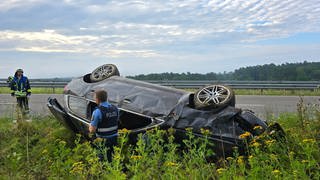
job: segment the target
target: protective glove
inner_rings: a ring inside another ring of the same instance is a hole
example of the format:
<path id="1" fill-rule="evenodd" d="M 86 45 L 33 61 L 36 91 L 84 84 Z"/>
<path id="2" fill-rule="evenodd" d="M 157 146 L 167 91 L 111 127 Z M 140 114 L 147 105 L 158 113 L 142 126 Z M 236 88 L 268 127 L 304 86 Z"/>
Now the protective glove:
<path id="1" fill-rule="evenodd" d="M 31 92 L 27 92 L 27 96 L 31 96 Z"/>
<path id="2" fill-rule="evenodd" d="M 15 93 L 13 92 L 12 91 L 11 96 L 15 96 Z"/>

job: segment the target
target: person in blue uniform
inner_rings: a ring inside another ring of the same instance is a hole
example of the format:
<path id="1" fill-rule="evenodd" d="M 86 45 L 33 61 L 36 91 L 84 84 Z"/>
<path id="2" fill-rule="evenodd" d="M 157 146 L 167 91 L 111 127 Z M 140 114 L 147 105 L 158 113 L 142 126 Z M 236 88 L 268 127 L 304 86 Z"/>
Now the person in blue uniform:
<path id="1" fill-rule="evenodd" d="M 31 89 L 29 81 L 27 77 L 23 75 L 23 70 L 21 69 L 17 69 L 13 78 L 10 82 L 11 94 L 11 96 L 15 96 L 17 100 L 18 106 L 22 111 L 23 113 L 27 113 L 29 112 L 29 108 L 28 99 L 31 94 Z"/>
<path id="2" fill-rule="evenodd" d="M 107 102 L 107 92 L 103 90 L 100 90 L 95 92 L 95 100 L 98 106 L 97 107 L 92 114 L 92 120 L 89 126 L 89 132 L 91 133 L 95 133 L 97 137 L 105 139 L 104 140 L 104 144 L 106 148 L 106 153 L 107 159 L 110 163 L 112 161 L 112 157 L 114 146 L 117 145 L 118 129 L 119 111 L 117 107 Z M 101 156 L 100 159 L 102 159 Z"/>

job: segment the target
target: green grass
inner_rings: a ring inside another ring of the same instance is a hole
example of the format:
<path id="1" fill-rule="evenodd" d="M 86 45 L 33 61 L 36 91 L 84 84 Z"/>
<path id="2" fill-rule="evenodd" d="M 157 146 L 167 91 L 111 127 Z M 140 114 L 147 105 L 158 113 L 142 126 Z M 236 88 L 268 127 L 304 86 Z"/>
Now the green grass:
<path id="1" fill-rule="evenodd" d="M 213 153 L 208 147 L 210 143 L 205 139 L 200 140 L 193 137 L 191 132 L 184 142 L 187 149 L 180 151 L 171 134 L 173 130 L 166 131 L 156 130 L 147 132 L 149 140 L 147 144 L 141 137 L 136 146 L 128 145 L 126 132 L 119 137 L 119 143 L 115 150 L 113 163 L 99 162 L 97 156 L 97 150 L 91 147 L 90 143 L 79 136 L 74 135 L 60 124 L 52 117 L 33 118 L 32 122 L 13 124 L 10 118 L 0 118 L 0 179 L 123 179 L 320 179 L 320 153 L 319 149 L 320 143 L 320 109 L 318 105 L 304 105 L 302 101 L 298 106 L 298 113 L 284 114 L 273 120 L 279 122 L 286 132 L 286 141 L 275 141 L 268 136 L 262 135 L 247 143 L 248 151 L 248 156 L 239 156 L 236 151 L 232 157 L 227 157 L 216 162 L 207 162 L 205 157 Z M 100 146 L 102 142 L 98 138 L 93 144 Z M 168 137 L 166 141 L 164 137 Z"/>
<path id="2" fill-rule="evenodd" d="M 289 96 L 319 96 L 320 94 L 320 90 L 317 89 L 313 90 L 293 90 L 269 89 L 259 90 L 261 89 L 236 89 L 234 90 L 236 95 L 270 95 Z"/>
<path id="3" fill-rule="evenodd" d="M 320 96 L 320 91 L 319 89 L 311 90 L 287 90 L 267 89 L 263 90 L 257 89 L 234 89 L 235 94 L 238 95 L 270 95 L 289 96 Z M 62 94 L 63 92 L 63 88 L 32 88 L 32 93 L 35 94 Z M 0 87 L 0 94 L 8 94 L 11 92 L 9 88 L 5 87 Z M 195 92 L 199 89 L 183 89 L 191 92 Z"/>
<path id="4" fill-rule="evenodd" d="M 35 94 L 62 94 L 63 92 L 63 88 L 53 88 L 55 89 L 51 88 L 32 88 L 32 93 Z M 7 87 L 0 87 L 0 94 L 10 94 L 11 92 L 11 90 Z"/>

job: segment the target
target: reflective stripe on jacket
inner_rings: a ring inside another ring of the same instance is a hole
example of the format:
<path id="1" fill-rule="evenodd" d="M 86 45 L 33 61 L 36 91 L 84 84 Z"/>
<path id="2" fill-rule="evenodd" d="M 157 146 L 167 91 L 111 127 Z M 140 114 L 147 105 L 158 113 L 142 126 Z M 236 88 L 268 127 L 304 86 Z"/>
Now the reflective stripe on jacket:
<path id="1" fill-rule="evenodd" d="M 16 97 L 26 97 L 27 95 L 27 93 L 25 92 L 19 91 L 15 91 L 14 93 Z"/>
<path id="2" fill-rule="evenodd" d="M 31 90 L 28 78 L 24 76 L 21 76 L 20 80 L 16 75 L 11 82 L 10 86 L 11 88 L 12 93 L 16 93 L 14 94 L 18 97 L 22 97 L 27 95 L 27 92 L 31 92 Z"/>

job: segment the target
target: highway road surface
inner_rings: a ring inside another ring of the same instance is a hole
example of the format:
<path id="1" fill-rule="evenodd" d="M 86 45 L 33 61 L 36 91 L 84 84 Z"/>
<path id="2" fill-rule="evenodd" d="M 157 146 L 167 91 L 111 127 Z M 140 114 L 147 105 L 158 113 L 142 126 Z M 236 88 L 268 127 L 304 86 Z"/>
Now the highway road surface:
<path id="1" fill-rule="evenodd" d="M 255 112 L 257 116 L 264 119 L 273 115 L 277 116 L 282 113 L 291 112 L 296 112 L 298 102 L 300 98 L 297 96 L 262 96 L 244 95 L 236 96 L 236 107 L 246 109 L 250 109 Z M 59 102 L 63 103 L 63 95 L 53 94 L 33 94 L 31 97 L 29 102 L 32 115 L 46 115 L 51 114 L 46 106 L 46 104 L 48 97 L 53 97 L 57 98 Z M 0 117 L 6 116 L 7 117 L 12 117 L 15 110 L 14 110 L 16 99 L 6 94 L 0 94 Z M 305 104 L 313 104 L 320 105 L 320 96 L 305 96 L 301 98 Z"/>

